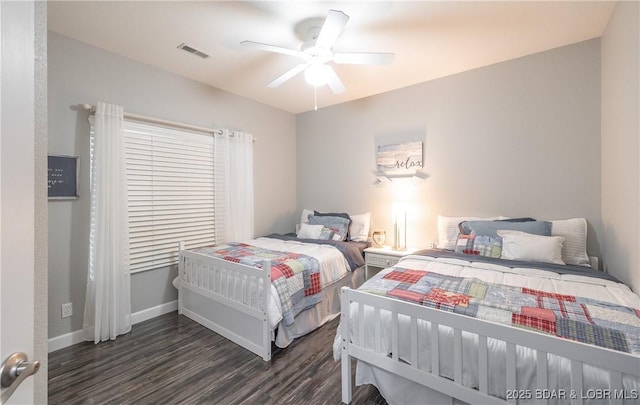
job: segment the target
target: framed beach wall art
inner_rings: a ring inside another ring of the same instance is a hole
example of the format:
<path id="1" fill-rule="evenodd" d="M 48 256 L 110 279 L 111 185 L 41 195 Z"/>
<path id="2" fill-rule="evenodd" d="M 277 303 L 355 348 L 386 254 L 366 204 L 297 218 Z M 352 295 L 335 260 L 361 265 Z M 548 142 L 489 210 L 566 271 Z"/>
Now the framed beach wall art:
<path id="1" fill-rule="evenodd" d="M 48 155 L 48 196 L 49 200 L 61 200 L 76 199 L 79 197 L 78 192 L 78 156 L 53 155 Z"/>
<path id="2" fill-rule="evenodd" d="M 411 176 L 422 170 L 424 166 L 423 155 L 423 143 L 419 141 L 378 146 L 376 160 L 378 173 L 388 176 Z"/>

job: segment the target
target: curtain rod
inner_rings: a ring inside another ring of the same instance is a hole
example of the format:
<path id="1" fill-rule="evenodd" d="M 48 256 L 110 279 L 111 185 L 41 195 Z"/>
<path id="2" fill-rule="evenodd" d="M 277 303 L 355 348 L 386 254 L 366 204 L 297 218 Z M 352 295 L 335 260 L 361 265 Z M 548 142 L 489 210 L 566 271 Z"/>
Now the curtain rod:
<path id="1" fill-rule="evenodd" d="M 124 112 L 126 113 L 123 114 L 125 119 L 148 123 L 161 125 L 179 129 L 183 129 L 193 131 L 206 133 L 216 135 L 222 134 L 222 130 L 219 130 L 182 123 L 166 120 Z M 89 104 L 82 104 L 81 107 L 90 111 L 90 115 L 95 113 L 95 105 Z M 257 138 L 253 137 L 253 142 L 255 142 Z"/>

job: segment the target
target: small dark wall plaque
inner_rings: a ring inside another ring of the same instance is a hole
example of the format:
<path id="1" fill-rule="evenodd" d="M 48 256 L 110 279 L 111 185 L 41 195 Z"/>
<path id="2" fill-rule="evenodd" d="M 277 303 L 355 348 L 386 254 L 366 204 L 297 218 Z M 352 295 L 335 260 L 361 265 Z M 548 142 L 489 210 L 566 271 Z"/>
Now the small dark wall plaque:
<path id="1" fill-rule="evenodd" d="M 78 199 L 78 156 L 48 155 L 48 199 Z"/>

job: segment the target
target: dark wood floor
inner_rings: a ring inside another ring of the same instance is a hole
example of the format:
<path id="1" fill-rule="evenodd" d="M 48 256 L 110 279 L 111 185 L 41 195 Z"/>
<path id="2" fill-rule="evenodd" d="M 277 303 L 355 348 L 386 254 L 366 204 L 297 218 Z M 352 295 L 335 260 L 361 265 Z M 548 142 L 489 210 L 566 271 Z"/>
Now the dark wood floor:
<path id="1" fill-rule="evenodd" d="M 170 313 L 133 326 L 132 332 L 113 341 L 97 344 L 83 343 L 49 353 L 49 404 L 326 404 L 341 404 L 340 362 L 334 362 L 331 348 L 338 321 L 334 320 L 303 338 L 297 339 L 286 349 L 274 349 L 271 362 L 265 362 L 257 356 L 177 313 Z M 353 404 L 387 404 L 372 385 L 353 388 Z"/>

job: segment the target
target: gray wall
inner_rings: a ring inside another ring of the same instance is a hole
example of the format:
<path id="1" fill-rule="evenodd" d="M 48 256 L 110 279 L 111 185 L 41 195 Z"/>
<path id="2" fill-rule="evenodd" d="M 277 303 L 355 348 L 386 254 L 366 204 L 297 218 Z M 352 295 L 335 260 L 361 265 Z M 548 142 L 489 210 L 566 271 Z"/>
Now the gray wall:
<path id="1" fill-rule="evenodd" d="M 631 286 L 636 293 L 640 293 L 640 248 L 637 234 L 640 227 L 640 122 L 639 118 L 640 104 L 640 2 L 618 2 L 602 39 L 602 217 L 604 232 L 604 244 L 603 252 L 606 270 Z"/>
<path id="2" fill-rule="evenodd" d="M 435 80 L 379 95 L 297 116 L 297 209 L 339 210 L 354 213 L 371 211 L 373 228 L 387 229 L 388 241 L 392 239 L 392 204 L 403 201 L 411 209 L 407 245 L 426 246 L 428 242 L 437 240 L 436 215 L 490 215 L 531 216 L 544 219 L 586 217 L 590 225 L 589 249 L 591 254 L 599 254 L 599 243 L 594 235 L 601 235 L 600 198 L 600 41 L 595 39 Z M 401 142 L 416 140 L 424 142 L 425 171 L 430 177 L 420 184 L 395 182 L 386 186 L 374 186 L 375 156 L 377 145 Z"/>
<path id="3" fill-rule="evenodd" d="M 81 329 L 84 303 L 88 254 L 89 206 L 88 195 L 88 112 L 75 108 L 77 104 L 102 101 L 123 105 L 127 112 L 208 127 L 237 129 L 252 133 L 258 140 L 254 146 L 255 184 L 255 231 L 257 236 L 272 232 L 287 232 L 293 229 L 296 213 L 296 177 L 294 156 L 296 151 L 295 119 L 292 114 L 210 87 L 110 53 L 54 33 L 48 34 L 48 109 L 49 153 L 80 156 L 80 199 L 73 201 L 49 201 L 49 337 L 55 337 Z M 135 312 L 176 299 L 176 291 L 169 284 L 176 269 L 163 269 L 132 275 L 132 310 Z M 71 301 L 74 306 L 73 318 L 60 319 L 60 305 Z M 271 159 L 276 156 L 290 156 L 286 159 Z"/>

